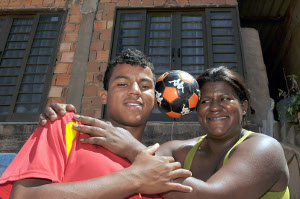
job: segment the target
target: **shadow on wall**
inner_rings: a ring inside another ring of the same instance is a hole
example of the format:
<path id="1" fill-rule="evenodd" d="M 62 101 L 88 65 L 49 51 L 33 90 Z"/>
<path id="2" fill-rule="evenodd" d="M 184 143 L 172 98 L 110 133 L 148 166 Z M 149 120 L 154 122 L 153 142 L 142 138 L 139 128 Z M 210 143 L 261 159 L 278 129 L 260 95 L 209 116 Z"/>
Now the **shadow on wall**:
<path id="1" fill-rule="evenodd" d="M 0 153 L 0 176 L 1 176 L 8 166 L 12 161 L 15 158 L 16 154 L 14 153 Z"/>

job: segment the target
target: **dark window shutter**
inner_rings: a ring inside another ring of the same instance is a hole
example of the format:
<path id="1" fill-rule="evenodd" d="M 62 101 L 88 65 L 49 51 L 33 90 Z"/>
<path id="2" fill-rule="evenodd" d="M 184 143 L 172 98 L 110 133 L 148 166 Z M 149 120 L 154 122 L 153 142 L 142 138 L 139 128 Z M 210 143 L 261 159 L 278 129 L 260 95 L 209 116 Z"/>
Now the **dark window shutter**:
<path id="1" fill-rule="evenodd" d="M 52 71 L 55 60 L 62 19 L 62 13 L 36 13 L 38 14 L 24 16 L 18 15 L 5 17 L 6 23 L 5 27 L 7 31 L 5 40 L 1 40 L 1 48 L 3 51 L 0 62 L 0 121 L 37 121 L 39 115 L 46 103 L 47 97 L 52 76 Z"/>

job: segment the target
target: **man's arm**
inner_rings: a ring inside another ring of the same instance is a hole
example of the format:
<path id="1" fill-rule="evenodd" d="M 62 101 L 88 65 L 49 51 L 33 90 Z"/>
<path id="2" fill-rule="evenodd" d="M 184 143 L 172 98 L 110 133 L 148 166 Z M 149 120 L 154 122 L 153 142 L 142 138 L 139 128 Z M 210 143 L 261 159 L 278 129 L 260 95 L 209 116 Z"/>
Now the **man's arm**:
<path id="1" fill-rule="evenodd" d="M 174 161 L 174 159 L 170 157 L 159 158 L 151 155 L 158 149 L 159 145 L 156 144 L 140 152 L 131 166 L 122 170 L 103 176 L 87 180 L 75 182 L 63 183 L 52 183 L 48 180 L 38 179 L 27 179 L 16 181 L 13 186 L 11 194 L 11 198 L 15 199 L 38 198 L 50 199 L 57 198 L 61 199 L 68 198 L 72 199 L 81 198 L 87 198 L 92 199 L 101 198 L 106 199 L 110 198 L 114 199 L 121 198 L 125 198 L 135 193 L 153 194 L 160 193 L 172 190 L 179 191 L 185 191 L 190 192 L 192 188 L 171 181 L 179 177 L 184 177 L 191 176 L 191 173 L 180 168 L 180 163 Z"/>

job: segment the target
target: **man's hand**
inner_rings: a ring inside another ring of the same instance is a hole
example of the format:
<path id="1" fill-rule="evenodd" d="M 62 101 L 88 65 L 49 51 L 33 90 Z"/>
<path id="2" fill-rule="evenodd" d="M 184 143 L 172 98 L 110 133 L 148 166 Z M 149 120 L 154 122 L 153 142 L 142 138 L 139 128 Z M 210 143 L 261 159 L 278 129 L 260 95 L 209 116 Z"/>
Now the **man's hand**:
<path id="1" fill-rule="evenodd" d="M 169 156 L 153 156 L 159 147 L 159 144 L 156 144 L 141 151 L 137 156 L 135 160 L 129 168 L 130 175 L 134 175 L 134 182 L 131 183 L 137 183 L 138 190 L 135 192 L 139 193 L 148 194 L 162 193 L 170 191 L 191 192 L 192 188 L 188 186 L 173 182 L 176 178 L 184 178 L 189 177 L 192 175 L 190 171 L 181 168 L 181 164 L 178 162 L 174 162 L 174 158 Z"/>
<path id="2" fill-rule="evenodd" d="M 53 121 L 57 120 L 57 113 L 62 116 L 64 116 L 66 113 L 66 111 L 71 112 L 75 112 L 76 114 L 76 108 L 71 104 L 67 104 L 51 103 L 49 107 L 48 105 L 45 109 L 45 112 L 41 114 L 40 115 L 39 119 L 39 123 L 41 126 L 45 126 L 47 123 L 47 119 L 50 119 L 53 123 Z"/>
<path id="3" fill-rule="evenodd" d="M 74 115 L 74 119 L 79 122 L 86 125 L 82 125 L 74 124 L 72 129 L 88 134 L 92 136 L 88 138 L 82 138 L 80 141 L 83 143 L 100 145 L 104 147 L 113 153 L 117 155 L 127 159 L 132 163 L 139 152 L 146 148 L 145 146 L 132 136 L 130 132 L 122 128 L 115 127 L 109 122 L 107 122 L 93 118 L 79 115 Z"/>

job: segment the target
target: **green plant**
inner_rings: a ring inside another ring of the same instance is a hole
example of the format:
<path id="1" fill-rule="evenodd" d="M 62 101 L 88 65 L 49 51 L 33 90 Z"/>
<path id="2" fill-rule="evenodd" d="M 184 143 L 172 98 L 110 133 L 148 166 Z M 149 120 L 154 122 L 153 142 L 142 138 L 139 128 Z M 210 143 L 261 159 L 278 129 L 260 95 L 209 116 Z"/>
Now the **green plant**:
<path id="1" fill-rule="evenodd" d="M 287 109 L 286 114 L 287 118 L 294 122 L 297 122 L 297 115 L 299 111 L 300 113 L 300 90 L 297 82 L 297 78 L 298 78 L 296 75 L 292 74 L 293 75 L 289 75 L 286 77 L 290 80 L 291 84 L 291 87 L 289 88 L 288 86 L 288 90 L 287 93 L 284 91 L 280 89 L 279 90 L 279 97 L 288 98 L 290 98 Z M 279 118 L 281 117 L 279 114 Z"/>

